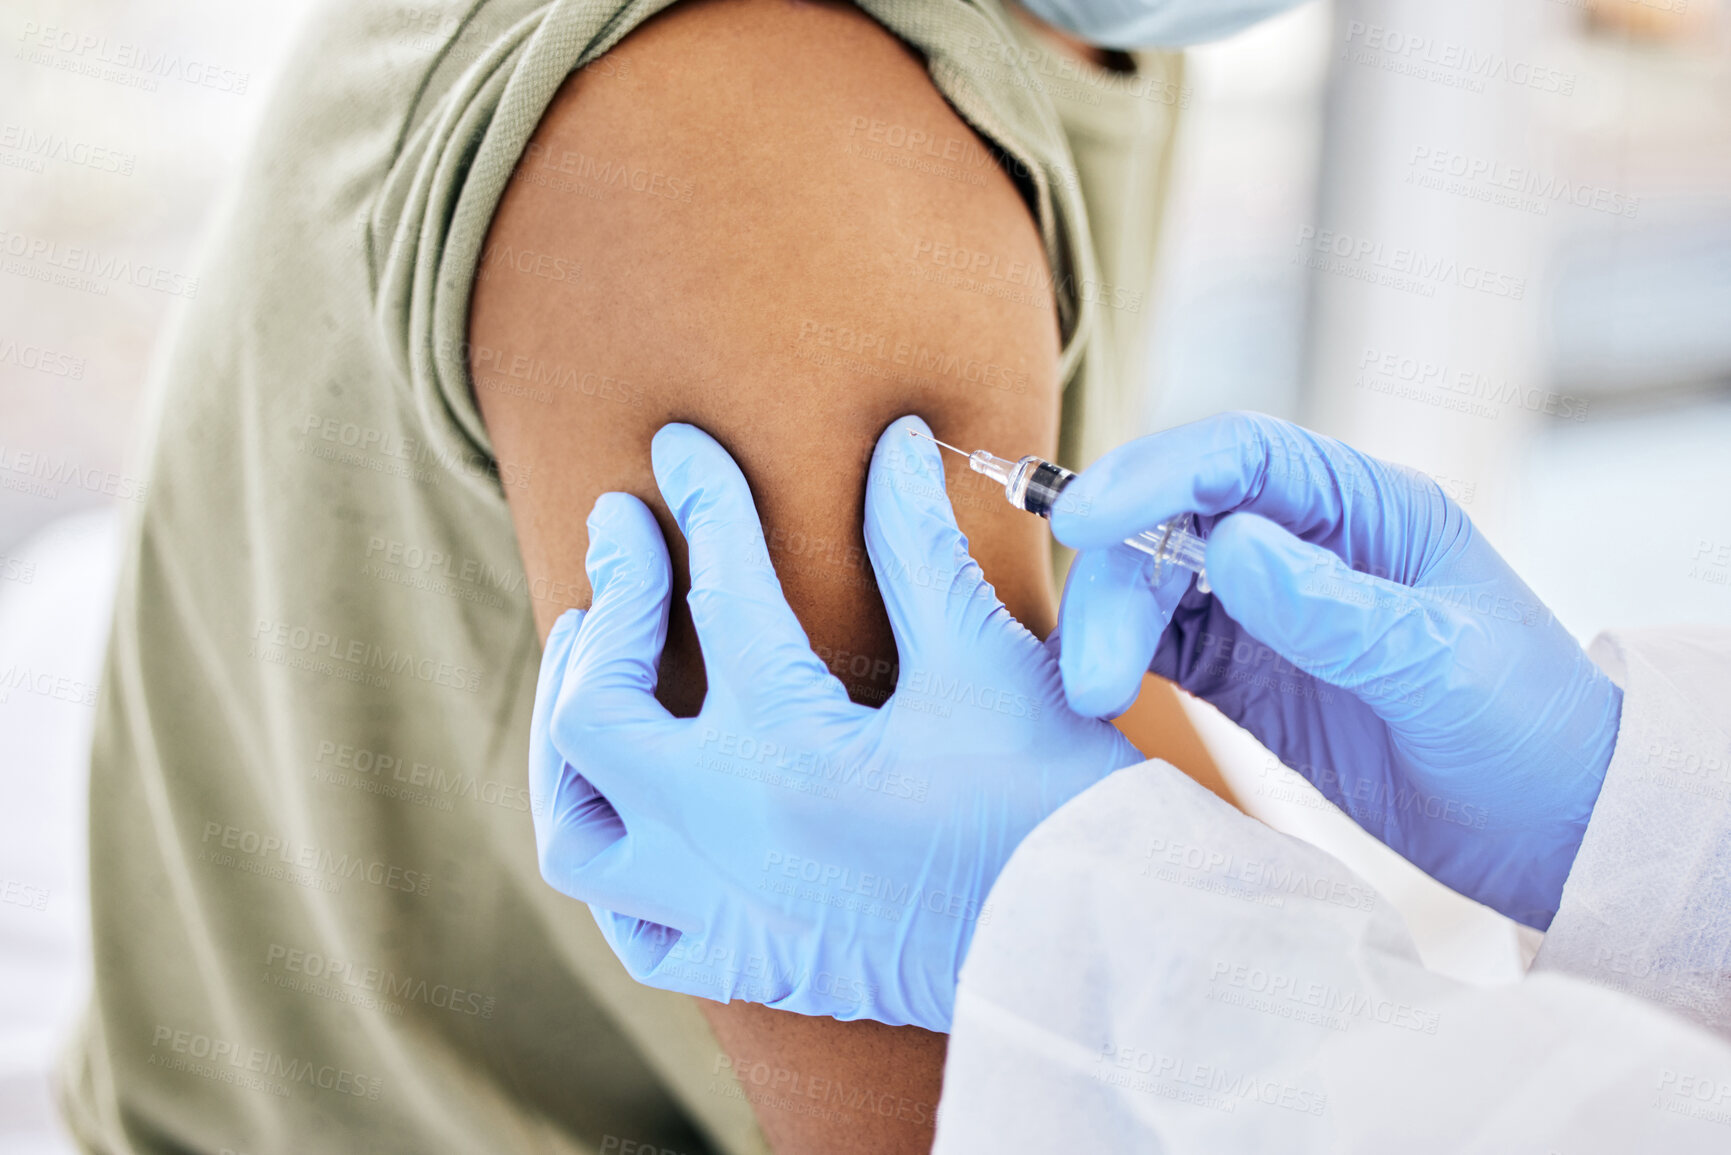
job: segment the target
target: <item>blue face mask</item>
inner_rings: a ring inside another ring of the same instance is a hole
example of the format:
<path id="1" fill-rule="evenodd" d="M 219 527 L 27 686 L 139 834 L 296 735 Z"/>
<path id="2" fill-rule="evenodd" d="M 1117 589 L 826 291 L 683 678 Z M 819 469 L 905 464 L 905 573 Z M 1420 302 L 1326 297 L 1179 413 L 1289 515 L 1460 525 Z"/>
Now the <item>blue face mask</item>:
<path id="1" fill-rule="evenodd" d="M 1179 47 L 1223 38 L 1263 19 L 1295 5 L 1299 0 L 1019 0 L 1027 10 L 1047 22 L 1072 33 L 1097 46 L 1120 49 Z"/>

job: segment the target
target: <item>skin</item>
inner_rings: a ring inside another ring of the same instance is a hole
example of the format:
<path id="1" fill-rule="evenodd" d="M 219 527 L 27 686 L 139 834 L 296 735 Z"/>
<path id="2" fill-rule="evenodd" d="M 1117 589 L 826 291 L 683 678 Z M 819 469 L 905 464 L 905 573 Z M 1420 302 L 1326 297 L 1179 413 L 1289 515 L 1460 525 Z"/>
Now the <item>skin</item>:
<path id="1" fill-rule="evenodd" d="M 814 645 L 860 703 L 879 704 L 894 690 L 895 647 L 869 572 L 861 530 L 867 461 L 879 432 L 902 413 L 921 414 L 940 438 L 1013 456 L 1056 452 L 1059 336 L 1053 301 L 1029 288 L 1016 300 L 941 281 L 930 253 L 945 244 L 1044 270 L 1044 249 L 1020 191 L 930 82 L 920 58 L 857 10 L 844 4 L 756 0 L 687 0 L 639 27 L 600 62 L 568 79 L 541 122 L 493 221 L 470 311 L 471 366 L 477 397 L 506 477 L 533 476 L 535 482 L 506 490 L 531 587 L 550 591 L 533 605 L 542 640 L 564 608 L 588 606 L 586 514 L 603 491 L 630 491 L 654 509 L 671 549 L 676 594 L 658 694 L 675 714 L 696 714 L 706 691 L 701 654 L 684 605 L 686 550 L 653 482 L 649 445 L 665 422 L 691 421 L 731 451 L 752 486 L 785 595 Z M 896 1118 L 858 1110 L 838 1121 L 758 1103 L 760 1124 L 776 1152 L 896 1152 L 929 1150 L 946 1038 L 922 1030 L 798 1016 L 747 1003 L 701 1003 L 725 1053 L 904 1104 Z M 946 486 L 972 550 L 1009 610 L 1041 637 L 1056 624 L 1046 525 L 1007 506 L 998 488 L 950 459 Z M 897 348 L 955 358 L 950 370 L 897 363 Z M 889 144 L 918 132 L 940 153 L 935 158 Z M 847 331 L 868 335 L 865 349 L 845 347 Z M 624 164 L 630 181 L 608 180 Z"/>

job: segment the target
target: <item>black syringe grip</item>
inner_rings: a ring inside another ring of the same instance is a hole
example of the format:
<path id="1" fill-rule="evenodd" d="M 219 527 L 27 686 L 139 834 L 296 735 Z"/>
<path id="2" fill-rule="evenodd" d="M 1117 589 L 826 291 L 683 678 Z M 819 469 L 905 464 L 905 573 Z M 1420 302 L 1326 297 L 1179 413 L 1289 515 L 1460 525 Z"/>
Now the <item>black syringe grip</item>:
<path id="1" fill-rule="evenodd" d="M 1028 470 L 1021 505 L 1027 511 L 1049 519 L 1064 489 L 1076 478 L 1076 474 L 1048 461 L 1036 459 Z"/>

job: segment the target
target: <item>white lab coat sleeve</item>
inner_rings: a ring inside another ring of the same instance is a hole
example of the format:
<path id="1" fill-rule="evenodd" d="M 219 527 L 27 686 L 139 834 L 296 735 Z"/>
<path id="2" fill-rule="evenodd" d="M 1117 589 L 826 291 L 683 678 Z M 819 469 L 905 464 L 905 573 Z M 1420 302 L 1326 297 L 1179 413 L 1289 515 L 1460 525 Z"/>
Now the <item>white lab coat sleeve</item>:
<path id="1" fill-rule="evenodd" d="M 1616 749 L 1557 912 L 1533 966 L 1536 972 L 1566 973 L 1664 1005 L 1717 1033 L 1731 1038 L 1731 691 L 1731 631 L 1696 628 L 1617 632 L 1599 637 L 1590 654 L 1623 687 L 1624 699 Z"/>
<path id="2" fill-rule="evenodd" d="M 1092 44 L 1119 49 L 1176 48 L 1224 38 L 1270 16 L 1295 6 L 1300 0 L 1021 0 L 1023 6 L 1049 24 L 1073 33 Z"/>
<path id="3" fill-rule="evenodd" d="M 1731 1046 L 1660 1008 L 1555 972 L 1497 988 L 1471 987 L 1424 970 L 1399 917 L 1370 886 L 1329 855 L 1240 814 L 1163 762 L 1149 762 L 1113 774 L 1054 813 L 1018 848 L 990 893 L 961 975 L 934 1149 L 941 1155 L 1050 1151 L 1127 1152 L 1722 1152 L 1731 1147 Z"/>

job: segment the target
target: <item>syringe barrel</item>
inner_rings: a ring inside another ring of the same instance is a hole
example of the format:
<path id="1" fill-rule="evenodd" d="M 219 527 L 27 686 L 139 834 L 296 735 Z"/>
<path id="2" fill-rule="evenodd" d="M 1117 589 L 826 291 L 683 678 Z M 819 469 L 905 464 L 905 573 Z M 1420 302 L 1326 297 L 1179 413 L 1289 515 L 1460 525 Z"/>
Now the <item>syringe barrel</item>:
<path id="1" fill-rule="evenodd" d="M 1205 541 L 1196 534 L 1194 516 L 1185 514 L 1125 540 L 1127 544 L 1155 558 L 1156 564 L 1152 577 L 1156 583 L 1163 579 L 1166 565 L 1176 565 L 1200 575 L 1199 587 L 1206 593 L 1208 588 L 1205 570 Z M 1010 471 L 1005 487 L 1006 496 L 1012 505 L 1049 519 L 1063 492 L 1078 475 L 1036 456 L 1027 456 L 1020 459 Z"/>
<path id="2" fill-rule="evenodd" d="M 1078 475 L 1038 456 L 1025 456 L 1019 460 L 1011 471 L 1005 487 L 1006 496 L 1012 505 L 1049 519 L 1063 491 Z"/>

